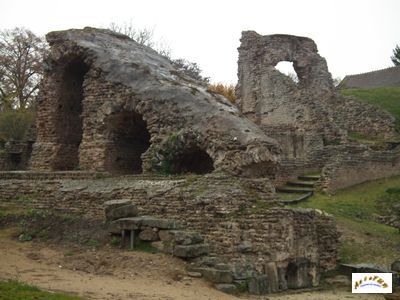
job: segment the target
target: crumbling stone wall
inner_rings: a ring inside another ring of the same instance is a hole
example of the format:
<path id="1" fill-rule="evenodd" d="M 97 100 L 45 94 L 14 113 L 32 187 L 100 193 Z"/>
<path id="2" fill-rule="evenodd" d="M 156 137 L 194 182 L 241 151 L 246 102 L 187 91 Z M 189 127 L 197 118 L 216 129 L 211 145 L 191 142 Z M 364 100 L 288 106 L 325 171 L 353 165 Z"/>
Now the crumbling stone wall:
<path id="1" fill-rule="evenodd" d="M 275 172 L 279 150 L 276 142 L 268 137 L 253 123 L 242 117 L 241 113 L 223 97 L 208 92 L 206 87 L 181 73 L 168 60 L 149 48 L 138 44 L 125 36 L 105 30 L 86 28 L 82 30 L 72 30 L 49 33 L 46 38 L 51 48 L 37 112 L 37 140 L 34 146 L 31 166 L 31 170 L 71 170 L 78 169 L 104 171 L 115 173 L 136 173 L 160 170 L 167 164 L 182 165 L 182 160 L 188 172 L 205 173 L 216 170 L 238 175 L 269 175 Z M 203 168 L 199 161 L 206 161 L 208 168 Z"/>
<path id="2" fill-rule="evenodd" d="M 327 192 L 335 192 L 336 190 L 348 187 L 371 180 L 388 177 L 396 175 L 400 175 L 400 149 L 381 151 L 375 151 L 366 146 L 347 146 L 345 147 L 341 147 L 341 151 L 332 156 L 331 160 L 327 162 L 325 166 L 322 170 L 322 176 L 319 184 L 319 188 Z"/>
<path id="3" fill-rule="evenodd" d="M 310 38 L 286 35 L 274 35 L 262 36 L 253 31 L 244 31 L 242 35 L 239 51 L 238 74 L 239 80 L 236 90 L 238 106 L 243 113 L 263 129 L 269 135 L 279 141 L 282 147 L 284 159 L 308 162 L 313 162 L 314 157 L 313 152 L 322 150 L 327 146 L 346 141 L 347 131 L 357 132 L 369 136 L 392 137 L 397 135 L 395 129 L 394 118 L 373 106 L 343 97 L 336 93 L 325 59 L 319 55 L 316 44 Z M 287 76 L 278 71 L 275 67 L 280 61 L 288 61 L 293 62 L 293 66 L 299 80 L 297 84 Z"/>
<path id="4" fill-rule="evenodd" d="M 273 187 L 268 179 L 243 179 L 217 175 L 212 175 L 171 179 L 151 179 L 132 176 L 101 179 L 55 179 L 52 173 L 53 179 L 38 180 L 33 173 L 31 179 L 0 179 L 0 198 L 4 201 L 15 201 L 22 195 L 26 205 L 41 208 L 79 213 L 96 218 L 104 218 L 103 204 L 106 200 L 129 198 L 138 207 L 140 215 L 148 215 L 178 220 L 186 228 L 197 231 L 204 235 L 211 251 L 230 264 L 235 266 L 237 277 L 246 276 L 246 272 L 264 273 L 267 265 L 273 264 L 280 274 L 279 283 L 283 290 L 289 287 L 286 276 L 290 269 L 295 268 L 301 263 L 305 269 L 305 277 L 306 286 L 318 285 L 320 272 L 335 267 L 337 259 L 338 235 L 333 218 L 321 212 L 307 209 L 288 209 L 276 207 Z M 60 176 L 72 176 L 68 173 L 61 173 Z"/>

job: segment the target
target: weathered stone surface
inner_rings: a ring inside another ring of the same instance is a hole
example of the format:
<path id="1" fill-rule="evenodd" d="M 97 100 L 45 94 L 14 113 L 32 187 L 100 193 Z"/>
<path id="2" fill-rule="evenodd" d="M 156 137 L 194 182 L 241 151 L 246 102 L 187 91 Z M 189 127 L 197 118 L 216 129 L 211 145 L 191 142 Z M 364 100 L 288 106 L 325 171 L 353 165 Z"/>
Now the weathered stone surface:
<path id="1" fill-rule="evenodd" d="M 131 217 L 129 218 L 123 218 L 112 221 L 112 224 L 116 224 L 121 230 L 135 230 L 140 229 L 141 224 L 142 220 L 142 217 Z"/>
<path id="2" fill-rule="evenodd" d="M 118 199 L 114 200 L 110 200 L 103 203 L 103 205 L 105 208 L 106 213 L 110 210 L 112 210 L 121 206 L 123 206 L 127 205 L 132 204 L 132 200 L 128 199 Z"/>
<path id="3" fill-rule="evenodd" d="M 328 70 L 326 60 L 319 55 L 316 44 L 310 38 L 281 34 L 262 36 L 253 31 L 243 31 L 239 51 L 238 74 L 239 80 L 236 90 L 238 106 L 244 114 L 256 123 L 269 135 L 277 139 L 282 147 L 283 155 L 288 159 L 308 159 L 315 163 L 317 158 L 310 156 L 312 151 L 323 149 L 330 141 L 340 141 L 346 135 L 346 131 L 357 132 L 366 136 L 387 137 L 397 136 L 393 117 L 389 114 L 372 106 L 353 99 L 346 99 L 335 91 L 331 75 Z M 289 77 L 278 71 L 275 67 L 280 61 L 288 61 L 293 63 L 293 67 L 298 77 L 298 83 L 293 82 Z"/>
<path id="4" fill-rule="evenodd" d="M 142 216 L 141 219 L 141 225 L 160 229 L 176 229 L 180 227 L 180 224 L 175 220 L 169 219 L 165 219 L 148 216 Z"/>
<path id="5" fill-rule="evenodd" d="M 126 36 L 106 30 L 87 28 L 81 30 L 54 31 L 45 36 L 51 47 L 48 66 L 43 82 L 37 116 L 38 130 L 31 161 L 31 168 L 45 170 L 70 170 L 78 167 L 85 170 L 104 170 L 114 173 L 136 173 L 160 169 L 172 147 L 174 148 L 172 163 L 178 172 L 207 173 L 215 169 L 235 174 L 250 175 L 272 174 L 276 168 L 279 148 L 275 141 L 269 138 L 253 123 L 242 116 L 238 109 L 222 96 L 209 92 L 202 82 L 196 81 L 182 73 L 165 57 L 153 50 L 137 43 Z M 187 164 L 187 156 L 197 157 L 200 163 Z M 67 110 L 71 105 L 74 110 Z"/>
<path id="6" fill-rule="evenodd" d="M 248 285 L 249 291 L 251 294 L 263 295 L 268 293 L 268 289 L 267 282 L 268 284 L 268 279 L 266 275 L 260 275 L 258 276 L 252 277 L 249 281 Z"/>
<path id="7" fill-rule="evenodd" d="M 163 241 L 168 241 L 173 242 L 178 245 L 188 245 L 197 244 L 203 242 L 204 238 L 199 234 L 200 233 L 187 231 L 179 230 L 161 230 L 159 233 L 160 239 Z"/>
<path id="8" fill-rule="evenodd" d="M 222 270 L 218 270 L 211 268 L 199 268 L 198 271 L 202 274 L 205 279 L 211 282 L 216 283 L 232 283 L 233 281 L 232 275 L 230 271 Z"/>
<path id="9" fill-rule="evenodd" d="M 394 261 L 391 265 L 391 270 L 397 272 L 399 272 L 400 274 L 400 261 Z"/>
<path id="10" fill-rule="evenodd" d="M 278 271 L 278 269 L 275 262 L 269 262 L 264 265 L 264 272 L 268 279 L 267 284 L 267 289 L 268 293 L 274 293 L 280 290 L 279 281 L 280 281 Z"/>
<path id="11" fill-rule="evenodd" d="M 237 251 L 242 253 L 251 252 L 253 251 L 253 246 L 251 242 L 249 241 L 243 241 L 243 243 L 241 243 L 241 244 L 237 246 Z"/>
<path id="12" fill-rule="evenodd" d="M 248 264 L 242 263 L 240 264 L 234 264 L 232 268 L 232 273 L 235 280 L 246 280 L 250 278 L 255 276 L 257 273 L 254 267 L 254 265 L 247 263 Z"/>
<path id="13" fill-rule="evenodd" d="M 106 212 L 106 220 L 109 221 L 113 221 L 120 218 L 124 218 L 133 217 L 137 216 L 138 212 L 138 210 L 136 206 L 132 204 L 121 206 L 111 209 L 107 209 Z"/>
<path id="14" fill-rule="evenodd" d="M 215 288 L 220 291 L 228 294 L 232 294 L 234 295 L 238 293 L 237 287 L 233 284 L 217 284 L 216 283 Z"/>
<path id="15" fill-rule="evenodd" d="M 185 258 L 192 258 L 200 256 L 205 255 L 207 254 L 209 250 L 209 246 L 205 244 L 196 244 L 194 245 L 178 245 L 174 246 L 173 255 L 178 257 Z"/>
<path id="16" fill-rule="evenodd" d="M 139 234 L 138 238 L 144 241 L 155 241 L 159 240 L 159 236 L 158 236 L 157 232 L 155 232 L 152 228 L 149 228 L 142 230 Z"/>
<path id="17" fill-rule="evenodd" d="M 155 248 L 159 251 L 164 253 L 171 254 L 173 253 L 173 246 L 169 244 L 165 243 L 161 241 L 156 241 L 151 243 L 151 246 Z"/>

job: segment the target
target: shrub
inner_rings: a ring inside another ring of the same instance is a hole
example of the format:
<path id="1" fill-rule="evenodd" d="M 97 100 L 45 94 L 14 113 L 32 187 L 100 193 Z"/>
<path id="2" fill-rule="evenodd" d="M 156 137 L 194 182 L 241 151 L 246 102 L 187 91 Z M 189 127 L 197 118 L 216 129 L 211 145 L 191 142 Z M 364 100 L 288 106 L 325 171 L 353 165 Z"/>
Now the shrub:
<path id="1" fill-rule="evenodd" d="M 16 140 L 14 141 L 22 140 L 30 126 L 33 124 L 35 117 L 33 112 L 29 110 L 9 110 L 0 113 L 0 140 L 8 141 L 9 140 Z"/>
<path id="2" fill-rule="evenodd" d="M 221 83 L 217 83 L 219 84 L 210 84 L 208 87 L 208 91 L 222 95 L 226 97 L 231 103 L 235 103 L 236 101 L 235 89 L 234 85 L 225 85 Z"/>

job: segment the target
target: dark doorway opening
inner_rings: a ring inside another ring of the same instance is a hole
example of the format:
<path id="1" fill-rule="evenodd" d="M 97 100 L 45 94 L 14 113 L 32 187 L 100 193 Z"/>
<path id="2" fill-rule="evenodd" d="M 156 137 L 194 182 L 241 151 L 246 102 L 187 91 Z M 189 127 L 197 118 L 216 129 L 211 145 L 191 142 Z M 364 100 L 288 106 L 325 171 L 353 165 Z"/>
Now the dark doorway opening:
<path id="1" fill-rule="evenodd" d="M 173 173 L 180 174 L 188 173 L 199 174 L 204 174 L 211 173 L 214 169 L 213 162 L 212 158 L 208 155 L 206 151 L 203 150 L 196 146 L 190 148 L 185 150 L 182 154 L 179 155 L 171 162 L 172 166 Z"/>
<path id="2" fill-rule="evenodd" d="M 108 157 L 107 168 L 109 172 L 120 174 L 135 174 L 142 173 L 142 160 L 141 155 L 150 147 L 150 135 L 147 129 L 147 124 L 143 119 L 141 115 L 134 112 L 119 112 L 109 117 L 107 123 L 110 129 L 110 134 L 111 146 L 108 151 Z"/>
<path id="3" fill-rule="evenodd" d="M 79 169 L 79 148 L 82 138 L 82 115 L 83 87 L 84 77 L 89 68 L 83 61 L 82 59 L 75 59 L 66 66 L 62 71 L 62 75 L 59 84 L 59 88 L 56 92 L 58 97 L 56 128 L 58 140 L 60 147 L 57 152 L 57 156 L 54 162 L 54 170 L 74 170 Z"/>

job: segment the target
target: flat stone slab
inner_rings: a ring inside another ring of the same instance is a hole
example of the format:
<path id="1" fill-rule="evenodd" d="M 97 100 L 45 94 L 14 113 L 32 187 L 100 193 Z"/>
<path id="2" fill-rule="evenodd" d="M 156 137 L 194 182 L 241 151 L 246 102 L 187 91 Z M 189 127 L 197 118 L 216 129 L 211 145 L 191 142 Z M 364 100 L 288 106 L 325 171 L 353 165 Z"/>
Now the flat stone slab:
<path id="1" fill-rule="evenodd" d="M 107 213 L 107 210 L 111 210 L 121 206 L 132 204 L 132 200 L 128 199 L 118 199 L 114 200 L 110 200 L 103 203 L 104 206 Z"/>
<path id="2" fill-rule="evenodd" d="M 113 221 L 117 219 L 131 217 L 136 217 L 138 213 L 138 210 L 136 206 L 132 204 L 128 204 L 128 205 L 119 206 L 115 208 L 106 210 L 106 220 L 109 221 Z"/>
<path id="3" fill-rule="evenodd" d="M 161 230 L 159 233 L 160 239 L 165 242 L 174 242 L 174 244 L 179 245 L 190 245 L 202 243 L 204 239 L 199 233 L 195 232 L 186 231 L 180 230 Z"/>
<path id="4" fill-rule="evenodd" d="M 162 229 L 176 229 L 180 226 L 179 225 L 175 220 L 163 219 L 147 216 L 141 216 L 137 217 L 133 217 L 117 219 L 118 220 L 113 221 L 113 223 L 119 224 L 119 228 L 122 230 L 133 230 L 140 229 L 142 226 L 155 228 Z"/>

